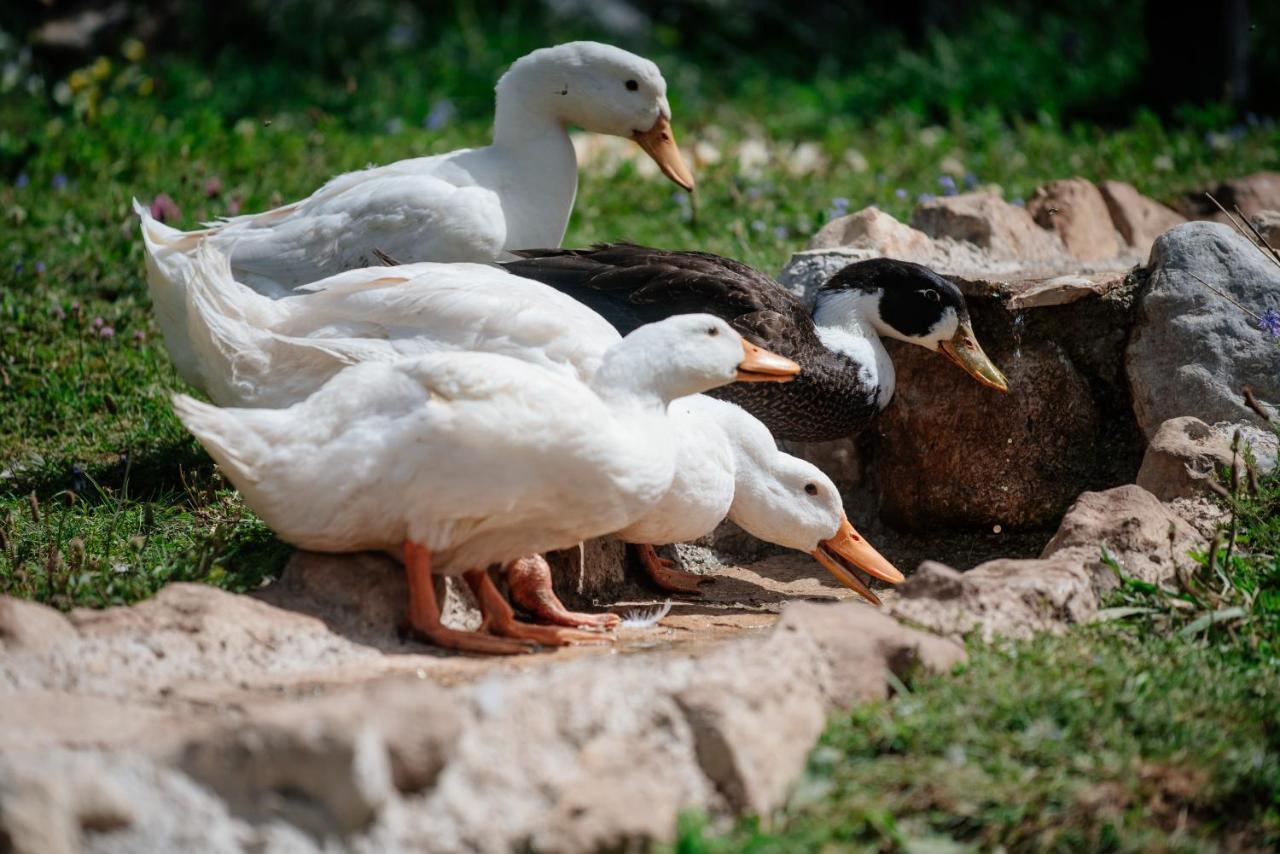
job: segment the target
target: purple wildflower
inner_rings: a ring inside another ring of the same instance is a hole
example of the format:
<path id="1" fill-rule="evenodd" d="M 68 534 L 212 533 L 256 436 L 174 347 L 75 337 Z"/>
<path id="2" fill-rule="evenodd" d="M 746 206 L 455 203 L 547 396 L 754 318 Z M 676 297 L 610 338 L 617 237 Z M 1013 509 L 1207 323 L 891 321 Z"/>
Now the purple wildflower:
<path id="1" fill-rule="evenodd" d="M 446 98 L 437 101 L 432 104 L 424 120 L 424 126 L 430 130 L 440 130 L 451 122 L 457 112 L 454 103 Z"/>
<path id="2" fill-rule="evenodd" d="M 68 185 L 68 180 L 65 174 L 61 173 L 56 173 L 52 180 L 51 185 L 55 190 L 63 189 Z"/>
<path id="3" fill-rule="evenodd" d="M 967 172 L 964 177 L 964 183 L 967 189 L 971 189 L 976 188 L 979 183 L 977 176 L 971 172 Z"/>
<path id="4" fill-rule="evenodd" d="M 836 197 L 832 200 L 833 208 L 842 211 L 847 210 L 849 203 L 849 199 L 846 197 Z"/>
<path id="5" fill-rule="evenodd" d="M 747 198 L 751 200 L 759 199 L 763 194 L 763 190 L 760 186 L 755 185 L 748 187 L 746 194 Z"/>
<path id="6" fill-rule="evenodd" d="M 46 272 L 46 267 L 45 262 L 41 261 L 37 261 L 34 266 L 35 271 L 38 275 L 42 275 Z"/>
<path id="7" fill-rule="evenodd" d="M 18 175 L 15 181 L 15 187 L 18 189 L 22 189 L 28 186 L 29 180 L 27 173 L 23 172 Z"/>
<path id="8" fill-rule="evenodd" d="M 763 220 L 757 219 L 752 222 L 751 226 L 754 232 L 762 232 L 766 230 L 766 225 Z"/>
<path id="9" fill-rule="evenodd" d="M 1259 328 L 1270 335 L 1275 338 L 1280 338 L 1280 311 L 1275 308 L 1267 308 L 1262 314 L 1258 321 Z"/>
<path id="10" fill-rule="evenodd" d="M 207 198 L 216 198 L 221 194 L 222 186 L 220 179 L 215 176 L 209 178 L 205 183 L 204 188 L 204 192 Z"/>
<path id="11" fill-rule="evenodd" d="M 1024 199 L 1020 198 L 1014 198 L 1011 203 L 1015 206 L 1020 207 L 1025 207 L 1025 203 Z"/>
<path id="12" fill-rule="evenodd" d="M 23 263 L 18 262 L 13 265 L 13 270 L 15 275 L 21 275 L 25 269 Z"/>
<path id="13" fill-rule="evenodd" d="M 895 196 L 899 199 L 904 200 L 909 197 L 909 193 L 907 189 L 903 188 L 897 188 L 895 191 Z"/>
<path id="14" fill-rule="evenodd" d="M 918 195 L 917 200 L 920 203 L 933 202 L 936 198 L 935 194 L 928 193 L 922 193 Z"/>
<path id="15" fill-rule="evenodd" d="M 783 226 L 778 226 L 774 228 L 774 236 L 778 239 L 786 239 L 789 235 L 789 231 L 787 227 Z"/>
<path id="16" fill-rule="evenodd" d="M 112 326 L 107 325 L 102 327 L 98 332 L 99 336 L 104 339 L 110 339 L 114 337 L 115 331 Z"/>
<path id="17" fill-rule="evenodd" d="M 73 301 L 70 306 L 70 312 L 76 316 L 79 317 L 82 311 L 80 303 L 77 301 Z"/>
<path id="18" fill-rule="evenodd" d="M 240 212 L 242 205 L 242 200 L 238 195 L 230 199 L 227 205 L 227 211 L 230 216 L 235 216 Z"/>
<path id="19" fill-rule="evenodd" d="M 145 342 L 146 338 L 146 334 L 144 330 L 139 329 L 134 332 L 133 337 L 134 341 L 140 344 Z"/>
<path id="20" fill-rule="evenodd" d="M 164 193 L 156 195 L 150 206 L 150 213 L 157 220 L 161 222 L 169 222 L 178 220 L 181 216 L 181 211 L 172 198 Z"/>
<path id="21" fill-rule="evenodd" d="M 688 193 L 682 190 L 677 190 L 672 193 L 672 201 L 681 206 L 686 206 L 690 204 L 690 198 Z"/>
<path id="22" fill-rule="evenodd" d="M 98 330 L 102 328 L 105 324 L 105 320 L 101 316 L 97 316 L 91 321 L 91 326 L 94 330 Z"/>
<path id="23" fill-rule="evenodd" d="M 957 194 L 957 188 L 955 180 L 952 176 L 945 174 L 939 177 L 938 182 L 943 191 L 943 194 L 949 196 Z"/>

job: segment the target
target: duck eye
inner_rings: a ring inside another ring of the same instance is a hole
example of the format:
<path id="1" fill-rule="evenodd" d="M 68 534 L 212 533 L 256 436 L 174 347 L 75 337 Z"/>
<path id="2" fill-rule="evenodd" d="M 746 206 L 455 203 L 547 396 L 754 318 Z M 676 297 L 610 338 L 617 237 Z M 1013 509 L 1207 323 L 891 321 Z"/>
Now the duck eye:
<path id="1" fill-rule="evenodd" d="M 805 485 L 804 489 L 806 493 L 812 496 L 818 494 L 818 488 L 816 484 L 812 483 L 809 483 Z"/>
<path id="2" fill-rule="evenodd" d="M 921 291 L 925 298 L 936 303 L 936 302 L 940 302 L 941 297 L 935 290 L 926 289 Z"/>
<path id="3" fill-rule="evenodd" d="M 719 329 L 715 327 L 712 327 L 707 330 L 708 335 L 715 337 L 719 334 Z"/>
<path id="4" fill-rule="evenodd" d="M 630 79 L 625 82 L 625 87 L 630 91 L 637 91 L 639 87 L 638 82 L 634 79 Z"/>

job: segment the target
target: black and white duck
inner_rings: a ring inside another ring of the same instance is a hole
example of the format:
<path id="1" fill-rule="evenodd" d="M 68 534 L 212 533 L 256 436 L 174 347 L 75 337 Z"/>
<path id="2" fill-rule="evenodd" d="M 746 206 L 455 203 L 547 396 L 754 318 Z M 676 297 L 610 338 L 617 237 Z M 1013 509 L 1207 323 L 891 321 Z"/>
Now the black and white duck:
<path id="1" fill-rule="evenodd" d="M 646 323 L 682 313 L 709 313 L 723 318 L 749 340 L 800 363 L 801 374 L 787 384 L 740 384 L 715 390 L 714 395 L 738 404 L 767 425 L 776 438 L 795 441 L 827 441 L 861 432 L 890 401 L 895 387 L 894 366 L 880 338 L 902 340 L 942 354 L 984 386 L 1006 392 L 1007 380 L 978 344 L 963 295 L 954 284 L 920 264 L 885 258 L 862 260 L 840 270 L 818 290 L 812 312 L 801 300 L 770 277 L 742 263 L 708 253 L 654 249 L 622 242 L 585 249 L 519 250 L 520 260 L 503 263 L 509 271 L 544 283 L 588 305 L 624 334 Z"/>

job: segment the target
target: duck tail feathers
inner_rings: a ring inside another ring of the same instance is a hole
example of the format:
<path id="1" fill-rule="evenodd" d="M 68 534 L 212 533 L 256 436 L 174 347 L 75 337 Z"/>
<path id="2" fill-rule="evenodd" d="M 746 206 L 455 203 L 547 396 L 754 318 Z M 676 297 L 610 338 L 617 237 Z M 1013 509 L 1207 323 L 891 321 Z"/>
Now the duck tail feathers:
<path id="1" fill-rule="evenodd" d="M 256 483 L 260 479 L 252 460 L 263 455 L 268 448 L 262 437 L 240 419 L 235 411 L 220 408 L 183 394 L 174 394 L 170 401 L 178 418 L 238 486 L 242 483 Z"/>
<path id="2" fill-rule="evenodd" d="M 197 250 L 188 281 L 186 332 L 203 377 L 205 391 L 216 401 L 246 405 L 252 403 L 259 381 L 270 368 L 272 348 L 275 340 L 270 328 L 283 311 L 274 302 L 235 280 L 227 257 L 205 241 Z"/>

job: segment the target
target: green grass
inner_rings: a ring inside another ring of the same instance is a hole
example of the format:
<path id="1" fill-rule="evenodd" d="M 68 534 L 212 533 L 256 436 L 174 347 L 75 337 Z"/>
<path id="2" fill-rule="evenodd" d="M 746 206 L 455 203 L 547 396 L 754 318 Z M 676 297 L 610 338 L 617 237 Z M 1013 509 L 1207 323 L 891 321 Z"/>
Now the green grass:
<path id="1" fill-rule="evenodd" d="M 1187 562 L 1179 579 L 1167 589 L 1124 578 L 1105 613 L 1115 619 L 1073 629 L 1069 634 L 993 648 L 971 643 L 969 662 L 954 674 L 916 681 L 910 694 L 860 708 L 831 722 L 790 802 L 779 814 L 715 831 L 694 816 L 685 820 L 676 849 L 683 854 L 817 850 L 978 850 L 1145 851 L 1274 850 L 1280 843 L 1280 496 L 1280 476 L 1235 499 L 1236 537 L 1227 525 L 1212 552 Z"/>

